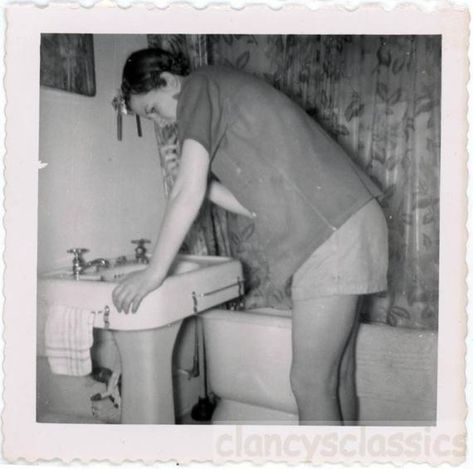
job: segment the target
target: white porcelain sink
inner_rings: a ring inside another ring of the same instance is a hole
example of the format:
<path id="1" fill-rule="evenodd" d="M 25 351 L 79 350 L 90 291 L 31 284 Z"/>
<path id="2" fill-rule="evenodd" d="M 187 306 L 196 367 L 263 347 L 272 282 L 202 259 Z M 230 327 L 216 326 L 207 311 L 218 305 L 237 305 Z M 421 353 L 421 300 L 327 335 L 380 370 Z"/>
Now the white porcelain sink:
<path id="1" fill-rule="evenodd" d="M 184 318 L 211 308 L 243 294 L 242 269 L 239 261 L 223 257 L 180 255 L 176 260 L 162 286 L 144 298 L 137 313 L 118 313 L 112 303 L 112 292 L 120 278 L 134 271 L 146 268 L 144 264 L 126 264 L 103 269 L 99 271 L 81 274 L 77 280 L 72 273 L 72 267 L 56 270 L 38 276 L 38 302 L 43 303 L 43 310 L 47 313 L 49 305 L 60 305 L 94 311 L 94 327 L 111 329 L 120 354 L 122 383 L 121 388 L 121 422 L 125 424 L 175 424 L 172 371 L 172 354 L 176 338 Z"/>
<path id="2" fill-rule="evenodd" d="M 75 279 L 70 268 L 60 269 L 40 275 L 38 279 L 38 298 L 49 304 L 57 304 L 95 311 L 94 327 L 126 331 L 151 329 L 161 327 L 240 296 L 243 292 L 242 285 L 243 276 L 240 262 L 226 257 L 179 255 L 170 271 L 169 275 L 161 287 L 144 298 L 137 313 L 133 314 L 118 313 L 112 302 L 112 291 L 120 278 L 132 272 L 146 268 L 144 264 L 128 264 L 103 269 L 98 272 L 81 274 L 79 279 Z"/>

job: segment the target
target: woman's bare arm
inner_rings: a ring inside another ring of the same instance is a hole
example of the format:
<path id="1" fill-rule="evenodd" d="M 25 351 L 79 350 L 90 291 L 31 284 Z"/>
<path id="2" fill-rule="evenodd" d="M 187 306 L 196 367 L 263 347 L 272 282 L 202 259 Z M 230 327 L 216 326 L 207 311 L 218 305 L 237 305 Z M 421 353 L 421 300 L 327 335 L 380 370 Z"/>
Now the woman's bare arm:
<path id="1" fill-rule="evenodd" d="M 162 284 L 176 255 L 184 239 L 199 211 L 207 190 L 207 182 L 209 167 L 209 155 L 205 148 L 195 140 L 187 139 L 183 143 L 179 173 L 169 197 L 158 238 L 149 264 L 147 268 L 124 278 L 114 290 L 112 295 L 114 303 L 118 311 L 128 312 L 131 306 L 132 312 L 136 312 L 142 300 L 148 293 L 157 288 Z"/>
<path id="2" fill-rule="evenodd" d="M 252 212 L 243 206 L 236 198 L 230 190 L 218 181 L 214 179 L 210 182 L 207 196 L 209 200 L 223 208 L 233 213 L 247 217 L 251 218 L 255 218 L 256 214 Z"/>

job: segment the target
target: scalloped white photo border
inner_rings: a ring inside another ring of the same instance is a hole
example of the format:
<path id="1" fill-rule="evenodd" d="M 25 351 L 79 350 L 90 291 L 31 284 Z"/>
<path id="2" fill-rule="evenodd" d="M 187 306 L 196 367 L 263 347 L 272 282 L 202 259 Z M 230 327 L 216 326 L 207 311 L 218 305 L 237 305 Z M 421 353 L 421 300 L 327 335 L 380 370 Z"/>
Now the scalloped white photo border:
<path id="1" fill-rule="evenodd" d="M 84 8 L 77 5 L 53 4 L 44 9 L 28 5 L 9 5 L 6 9 L 6 96 L 5 223 L 4 340 L 3 449 L 6 460 L 35 462 L 56 459 L 64 463 L 74 461 L 143 462 L 242 461 L 265 462 L 265 456 L 243 451 L 222 454 L 218 447 L 226 437 L 237 441 L 261 441 L 269 435 L 275 435 L 292 449 L 269 459 L 290 462 L 399 462 L 459 463 L 464 460 L 463 440 L 466 411 L 465 393 L 466 277 L 467 164 L 466 160 L 468 64 L 467 60 L 468 16 L 465 8 L 442 2 L 433 8 L 402 5 L 394 9 L 396 2 L 386 2 L 388 9 L 345 2 L 346 8 L 331 5 L 314 9 L 299 5 L 276 8 L 232 3 L 236 8 L 221 5 L 198 9 L 185 4 L 174 4 L 162 10 L 148 3 L 121 9 L 110 2 L 89 2 L 94 8 Z M 442 34 L 442 104 L 440 237 L 440 281 L 438 363 L 438 402 L 437 425 L 428 429 L 417 427 L 327 427 L 136 425 L 88 425 L 35 423 L 36 389 L 35 363 L 36 349 L 36 247 L 37 219 L 39 80 L 39 44 L 41 32 L 114 33 L 198 33 L 321 34 Z M 380 454 L 369 450 L 367 442 L 376 439 L 382 446 L 395 438 L 403 442 L 418 439 L 421 449 L 417 453 L 407 446 L 400 453 Z M 324 439 L 336 442 L 337 451 L 307 450 Z M 439 442 L 440 451 L 432 451 L 432 441 Z M 350 451 L 343 451 L 342 442 L 350 442 Z M 297 452 L 288 442 L 300 442 Z"/>

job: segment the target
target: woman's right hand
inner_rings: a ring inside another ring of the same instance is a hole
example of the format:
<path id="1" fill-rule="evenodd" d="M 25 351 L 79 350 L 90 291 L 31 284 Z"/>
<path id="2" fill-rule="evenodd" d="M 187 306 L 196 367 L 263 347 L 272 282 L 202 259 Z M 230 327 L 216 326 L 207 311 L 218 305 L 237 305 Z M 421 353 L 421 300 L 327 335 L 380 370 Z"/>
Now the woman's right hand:
<path id="1" fill-rule="evenodd" d="M 144 297 L 154 290 L 160 287 L 164 280 L 155 276 L 151 269 L 147 268 L 146 269 L 131 273 L 122 279 L 112 292 L 112 296 L 113 302 L 118 312 L 123 312 L 128 315 L 131 307 L 131 313 L 136 313 Z"/>
<path id="2" fill-rule="evenodd" d="M 181 162 L 179 173 L 169 197 L 157 242 L 150 263 L 146 269 L 133 273 L 122 279 L 112 293 L 113 302 L 118 312 L 136 312 L 145 296 L 162 284 L 171 265 L 184 239 L 199 211 L 206 193 L 209 162 L 209 156 L 207 151 L 200 143 L 190 139 L 186 139 L 182 147 Z"/>

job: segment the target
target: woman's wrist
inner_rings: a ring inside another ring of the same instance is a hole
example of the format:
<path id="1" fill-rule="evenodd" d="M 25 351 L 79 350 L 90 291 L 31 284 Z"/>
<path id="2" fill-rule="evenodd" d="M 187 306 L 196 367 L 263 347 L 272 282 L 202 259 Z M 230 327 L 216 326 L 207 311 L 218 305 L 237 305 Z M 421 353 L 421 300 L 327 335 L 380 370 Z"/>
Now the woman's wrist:
<path id="1" fill-rule="evenodd" d="M 153 281 L 156 283 L 163 284 L 161 283 L 165 280 L 167 273 L 167 271 L 163 271 L 162 267 L 162 263 L 153 263 L 153 261 L 152 260 L 148 266 L 148 272 Z"/>

